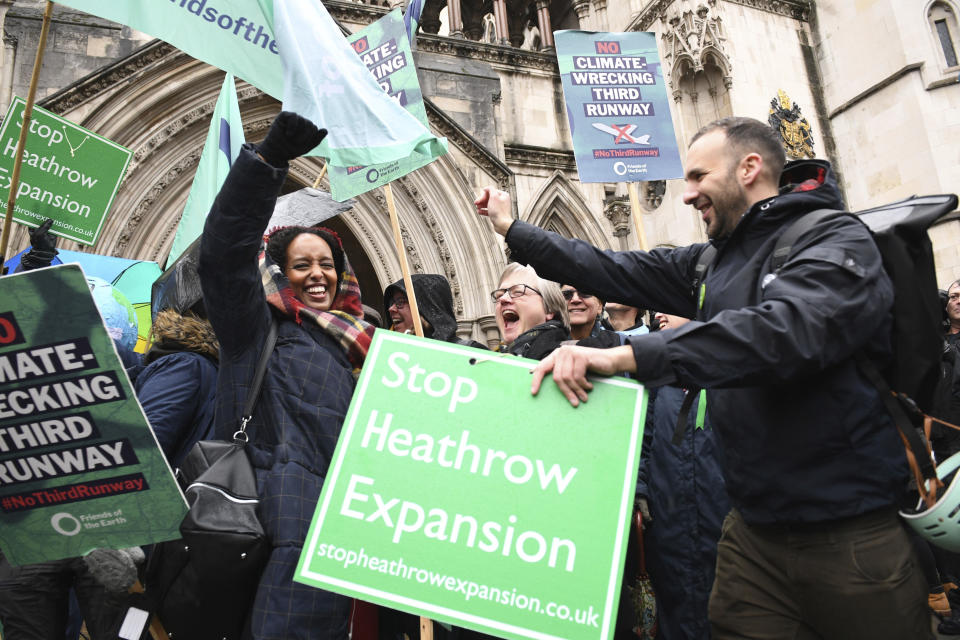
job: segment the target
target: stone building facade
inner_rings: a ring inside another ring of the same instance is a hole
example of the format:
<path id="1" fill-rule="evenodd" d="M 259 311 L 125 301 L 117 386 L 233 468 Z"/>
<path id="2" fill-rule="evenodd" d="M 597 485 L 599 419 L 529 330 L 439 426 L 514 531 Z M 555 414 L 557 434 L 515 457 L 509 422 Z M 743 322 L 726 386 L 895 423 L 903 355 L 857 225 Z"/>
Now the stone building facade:
<path id="1" fill-rule="evenodd" d="M 472 201 L 481 187 L 493 183 L 514 193 L 517 217 L 607 248 L 636 247 L 624 184 L 579 184 L 552 41 L 553 29 L 655 32 L 672 96 L 672 113 L 681 149 L 702 124 L 730 114 L 767 120 L 772 111 L 793 110 L 807 127 L 790 129 L 797 139 L 793 153 L 830 159 L 837 169 L 850 208 L 864 208 L 911 195 L 960 191 L 960 114 L 958 0 L 619 0 L 426 0 L 415 57 L 432 129 L 450 140 L 450 153 L 394 185 L 407 257 L 414 272 L 444 273 L 452 282 L 461 335 L 494 344 L 498 337 L 488 296 L 507 261 L 500 238 L 473 211 Z M 146 35 L 57 5 L 39 84 L 38 103 L 133 150 L 135 154 L 95 252 L 164 262 L 191 183 L 224 73 Z M 356 207 L 331 224 L 344 238 L 368 301 L 378 304 L 383 286 L 401 277 L 383 196 L 380 190 L 359 196 Z M 25 95 L 36 51 L 43 1 L 0 0 L 4 42 L 0 79 L 0 109 L 5 109 L 12 95 Z M 640 184 L 642 220 L 649 244 L 676 246 L 706 239 L 698 214 L 682 203 L 683 180 Z M 280 106 L 277 101 L 239 80 L 238 90 L 247 141 L 260 140 Z M 374 21 L 403 0 L 323 0 L 331 15 L 349 32 Z M 960 223 L 954 218 L 933 229 L 940 285 L 960 277 Z M 316 158 L 293 163 L 286 190 L 311 185 L 322 164 Z M 26 246 L 26 233 L 20 228 L 13 234 L 13 249 Z"/>

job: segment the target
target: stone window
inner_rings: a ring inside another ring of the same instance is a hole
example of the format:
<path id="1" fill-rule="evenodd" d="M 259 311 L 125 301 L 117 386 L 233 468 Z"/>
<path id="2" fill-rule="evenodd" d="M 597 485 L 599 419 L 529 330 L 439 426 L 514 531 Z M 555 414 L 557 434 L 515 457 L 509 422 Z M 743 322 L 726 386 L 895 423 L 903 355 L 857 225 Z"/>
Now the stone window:
<path id="1" fill-rule="evenodd" d="M 958 25 L 956 10 L 950 3 L 940 0 L 931 4 L 927 12 L 927 19 L 931 29 L 933 38 L 937 45 L 938 55 L 938 66 L 944 72 L 950 72 L 960 68 L 960 62 L 958 62 L 958 53 L 960 53 L 960 29 Z"/>

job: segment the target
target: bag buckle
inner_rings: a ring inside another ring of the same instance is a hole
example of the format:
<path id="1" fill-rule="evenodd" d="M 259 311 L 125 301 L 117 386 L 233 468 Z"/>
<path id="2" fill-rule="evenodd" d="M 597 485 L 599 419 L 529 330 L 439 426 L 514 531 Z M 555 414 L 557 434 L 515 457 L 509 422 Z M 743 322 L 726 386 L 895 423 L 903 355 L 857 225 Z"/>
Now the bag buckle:
<path id="1" fill-rule="evenodd" d="M 240 444 L 245 444 L 249 442 L 249 436 L 245 432 L 248 422 L 252 419 L 252 415 L 241 418 L 240 429 L 235 432 L 232 438 L 235 443 Z"/>

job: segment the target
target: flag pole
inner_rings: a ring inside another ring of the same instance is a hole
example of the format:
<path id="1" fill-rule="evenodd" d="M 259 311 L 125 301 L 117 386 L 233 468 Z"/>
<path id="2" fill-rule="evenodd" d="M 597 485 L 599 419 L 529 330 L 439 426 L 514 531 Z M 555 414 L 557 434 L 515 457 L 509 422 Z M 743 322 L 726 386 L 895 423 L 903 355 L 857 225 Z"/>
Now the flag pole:
<path id="1" fill-rule="evenodd" d="M 647 241 L 641 218 L 642 211 L 640 206 L 637 188 L 637 183 L 633 182 L 628 182 L 627 184 L 633 222 L 635 231 L 638 241 L 640 250 L 647 251 Z"/>
<path id="2" fill-rule="evenodd" d="M 321 169 L 317 177 L 312 186 L 315 189 L 319 188 L 320 182 L 327 172 L 328 167 L 328 163 L 325 163 Z"/>
<path id="3" fill-rule="evenodd" d="M 400 263 L 405 288 L 416 335 L 420 337 L 424 336 L 421 320 L 404 247 L 401 234 L 395 203 L 392 192 L 391 183 L 387 183 L 383 187 L 385 195 L 394 237 L 395 246 Z M 431 639 L 432 637 L 432 622 L 431 624 Z"/>
<path id="4" fill-rule="evenodd" d="M 433 640 L 434 636 L 433 631 L 433 622 L 431 619 L 420 616 L 420 640 Z"/>
<path id="5" fill-rule="evenodd" d="M 54 5 L 53 1 L 47 0 L 46 7 L 44 13 L 37 52 L 22 118 L 22 126 L 15 153 L 15 160 L 10 182 L 9 195 L 3 225 L 2 233 L 0 233 L 0 269 L 4 263 L 8 246 L 12 216 L 18 189 L 23 154 L 34 102 L 39 75 L 42 64 L 45 46 Z"/>

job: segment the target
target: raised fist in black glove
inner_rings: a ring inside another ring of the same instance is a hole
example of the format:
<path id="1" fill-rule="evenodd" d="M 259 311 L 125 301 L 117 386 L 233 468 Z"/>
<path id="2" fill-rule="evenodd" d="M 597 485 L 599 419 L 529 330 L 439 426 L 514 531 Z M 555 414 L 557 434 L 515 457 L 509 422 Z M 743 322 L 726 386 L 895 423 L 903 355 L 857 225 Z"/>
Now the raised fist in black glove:
<path id="1" fill-rule="evenodd" d="M 275 167 L 282 168 L 288 166 L 289 161 L 301 156 L 321 143 L 328 132 L 324 129 L 319 129 L 310 121 L 293 112 L 282 111 L 274 120 L 264 140 L 258 147 L 258 151 L 267 163 Z"/>
<path id="2" fill-rule="evenodd" d="M 56 239 L 49 231 L 53 223 L 52 219 L 48 218 L 39 226 L 28 231 L 31 243 L 31 248 L 21 259 L 22 270 L 30 270 L 49 266 L 58 252 L 56 248 Z"/>

